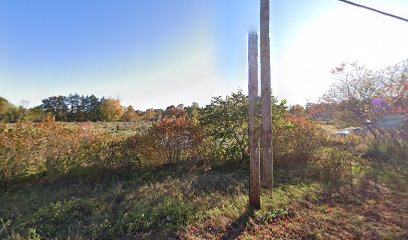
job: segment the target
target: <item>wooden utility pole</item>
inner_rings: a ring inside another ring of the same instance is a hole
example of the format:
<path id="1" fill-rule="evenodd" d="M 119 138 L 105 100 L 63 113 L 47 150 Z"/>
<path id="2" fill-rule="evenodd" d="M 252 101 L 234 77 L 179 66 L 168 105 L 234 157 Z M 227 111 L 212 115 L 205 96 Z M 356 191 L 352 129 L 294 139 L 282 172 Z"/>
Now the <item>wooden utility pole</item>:
<path id="1" fill-rule="evenodd" d="M 257 133 L 256 124 L 257 113 L 256 109 L 258 98 L 258 37 L 256 32 L 249 34 L 248 41 L 248 67 L 249 65 L 248 74 L 248 93 L 249 115 L 249 128 L 248 132 L 249 138 L 250 160 L 250 176 L 249 199 L 249 204 L 251 208 L 256 209 L 260 209 L 260 180 L 259 137 Z"/>
<path id="2" fill-rule="evenodd" d="M 262 151 L 261 174 L 261 184 L 262 186 L 271 190 L 273 185 L 273 160 L 272 137 L 272 112 L 271 89 L 271 81 L 270 58 L 270 43 L 269 30 L 270 0 L 261 0 L 260 9 L 260 27 L 261 71 L 261 104 L 262 128 L 261 147 Z"/>

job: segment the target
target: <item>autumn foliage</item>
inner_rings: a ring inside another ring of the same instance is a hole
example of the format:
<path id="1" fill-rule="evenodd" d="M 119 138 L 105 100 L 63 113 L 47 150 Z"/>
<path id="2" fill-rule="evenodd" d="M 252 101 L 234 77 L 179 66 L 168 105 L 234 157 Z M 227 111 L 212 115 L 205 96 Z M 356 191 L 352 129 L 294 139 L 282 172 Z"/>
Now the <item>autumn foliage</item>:
<path id="1" fill-rule="evenodd" d="M 118 121 L 122 116 L 125 112 L 125 110 L 123 106 L 121 105 L 120 100 L 110 99 L 105 99 L 102 103 L 100 111 L 101 111 L 102 119 L 109 122 L 112 121 Z"/>
<path id="2" fill-rule="evenodd" d="M 199 156 L 203 140 L 203 132 L 197 123 L 190 119 L 183 117 L 178 118 L 170 118 L 162 120 L 154 124 L 145 135 L 136 135 L 132 140 L 145 163 L 156 165 L 167 163 L 174 163 L 181 160 L 185 160 L 195 158 Z"/>
<path id="3" fill-rule="evenodd" d="M 0 126 L 0 185 L 32 180 L 40 178 L 51 180 L 58 178 L 67 174 L 80 174 L 86 169 L 92 169 L 92 171 L 87 171 L 87 175 L 101 175 L 108 170 L 110 171 L 128 168 L 130 165 L 135 166 L 138 162 L 138 156 L 129 145 L 126 137 L 106 131 L 95 131 L 90 124 L 71 125 L 64 123 L 57 123 L 50 118 L 42 123 L 20 122 L 14 125 L 9 126 L 4 124 Z"/>

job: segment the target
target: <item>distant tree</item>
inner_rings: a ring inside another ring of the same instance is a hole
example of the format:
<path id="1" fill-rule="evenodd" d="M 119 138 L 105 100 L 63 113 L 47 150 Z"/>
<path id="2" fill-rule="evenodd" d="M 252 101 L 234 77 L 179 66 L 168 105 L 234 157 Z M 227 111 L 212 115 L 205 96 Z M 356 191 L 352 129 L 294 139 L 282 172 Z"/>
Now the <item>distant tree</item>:
<path id="1" fill-rule="evenodd" d="M 122 121 L 129 122 L 136 121 L 138 118 L 138 116 L 132 105 L 129 105 L 126 109 L 126 110 L 122 117 Z"/>
<path id="2" fill-rule="evenodd" d="M 156 111 L 152 108 L 148 109 L 147 109 L 144 116 L 146 120 L 150 121 L 154 121 L 156 118 Z"/>
<path id="3" fill-rule="evenodd" d="M 11 107 L 6 115 L 7 121 L 10 122 L 14 123 L 18 121 L 19 120 L 24 119 L 26 117 L 27 111 L 23 106 L 18 106 L 20 107 Z"/>
<path id="4" fill-rule="evenodd" d="M 194 102 L 193 102 L 191 106 L 186 107 L 186 111 L 189 117 L 192 118 L 198 118 L 199 114 L 200 107 L 198 103 Z"/>
<path id="5" fill-rule="evenodd" d="M 101 101 L 94 95 L 90 95 L 92 96 L 87 96 L 85 99 L 85 107 L 87 115 L 87 120 L 92 121 L 100 121 L 101 119 L 101 107 L 102 101 Z"/>
<path id="6" fill-rule="evenodd" d="M 98 121 L 102 120 L 101 109 L 101 105 L 104 98 L 100 100 L 94 95 L 89 96 L 85 96 L 76 94 L 69 94 L 69 97 L 61 96 L 55 96 L 42 100 L 40 107 L 45 113 L 49 113 L 53 115 L 57 121 L 68 121 L 70 122 L 75 121 L 79 122 L 88 121 Z"/>
<path id="7" fill-rule="evenodd" d="M 176 109 L 177 110 L 175 106 L 173 105 L 169 106 L 168 106 L 164 112 L 164 117 L 166 118 L 170 118 L 175 117 L 176 113 Z"/>
<path id="8" fill-rule="evenodd" d="M 197 102 L 193 102 L 191 106 L 191 108 L 195 109 L 199 109 L 200 107 L 200 106 Z"/>
<path id="9" fill-rule="evenodd" d="M 145 117 L 145 112 L 140 110 L 135 110 L 136 113 L 139 119 L 144 119 Z"/>
<path id="10" fill-rule="evenodd" d="M 114 121 L 118 121 L 122 116 L 125 112 L 125 111 L 124 107 L 120 104 L 120 100 L 110 99 L 106 99 L 102 102 L 101 106 L 101 110 L 100 108 L 102 119 L 104 121 L 110 121 L 108 122 Z"/>
<path id="11" fill-rule="evenodd" d="M 65 98 L 66 100 L 66 104 L 69 108 L 67 119 L 69 121 L 81 121 L 81 109 L 82 97 L 77 94 L 70 94 L 69 96 Z"/>
<path id="12" fill-rule="evenodd" d="M 331 122 L 335 119 L 336 110 L 339 106 L 335 103 L 331 103 L 321 102 L 319 103 L 308 103 L 306 107 L 305 111 L 309 118 L 314 120 L 321 121 Z"/>
<path id="13" fill-rule="evenodd" d="M 164 111 L 163 109 L 154 109 L 155 111 L 155 119 L 153 120 L 158 121 L 162 119 L 163 119 Z"/>
<path id="14" fill-rule="evenodd" d="M 322 98 L 322 102 L 337 108 L 332 111 L 336 112 L 336 118 L 347 125 L 363 125 L 368 119 L 372 122 L 386 114 L 408 114 L 408 59 L 398 64 L 382 70 L 375 72 L 357 64 L 343 64 L 336 68 L 332 71 L 336 81 Z"/>
<path id="15" fill-rule="evenodd" d="M 184 104 L 181 104 L 177 105 L 177 106 L 175 110 L 175 117 L 186 117 L 187 113 L 185 110 Z"/>
<path id="16" fill-rule="evenodd" d="M 163 116 L 164 114 L 164 118 L 171 118 L 186 117 L 187 114 L 186 109 L 184 106 L 184 104 L 180 104 L 176 106 L 174 105 L 168 106 L 164 111 Z"/>
<path id="17" fill-rule="evenodd" d="M 9 102 L 8 100 L 2 97 L 0 97 L 0 121 L 4 122 L 13 123 L 25 118 L 27 114 L 27 109 L 22 106 L 17 107 Z"/>
<path id="18" fill-rule="evenodd" d="M 324 97 L 329 101 L 334 102 L 347 102 L 349 105 L 355 101 L 363 101 L 368 100 L 373 98 L 383 85 L 382 78 L 375 75 L 373 71 L 370 70 L 363 66 L 358 65 L 357 63 L 353 63 L 349 64 L 344 63 L 339 66 L 333 69 L 332 73 L 335 79 L 335 83 L 333 83 L 331 87 Z M 350 111 L 352 106 L 351 105 L 349 109 Z"/>
<path id="19" fill-rule="evenodd" d="M 86 96 L 81 95 L 80 98 L 80 104 L 78 108 L 77 119 L 77 121 L 83 122 L 84 121 L 89 121 L 89 112 L 87 110 L 87 100 L 88 96 L 84 97 Z"/>
<path id="20" fill-rule="evenodd" d="M 0 98 L 0 115 L 6 114 L 8 111 L 10 107 L 10 103 L 5 98 L 1 97 Z"/>
<path id="21" fill-rule="evenodd" d="M 289 110 L 289 114 L 290 113 L 297 116 L 301 116 L 305 114 L 305 108 L 302 106 L 298 104 L 291 106 Z"/>
<path id="22" fill-rule="evenodd" d="M 408 118 L 408 59 L 386 69 L 383 74 L 384 78 L 384 86 L 381 90 L 379 97 L 382 97 L 385 103 L 389 105 L 389 112 L 396 114 L 405 114 Z M 377 101 L 382 99 L 375 98 Z"/>
<path id="23" fill-rule="evenodd" d="M 67 104 L 66 97 L 64 96 L 54 96 L 46 99 L 43 99 L 42 102 L 41 109 L 42 109 L 46 112 L 50 113 L 54 116 L 56 121 L 68 121 L 69 107 Z"/>
<path id="24" fill-rule="evenodd" d="M 313 103 L 309 101 L 306 103 L 305 110 L 305 112 L 308 116 L 310 113 L 310 111 L 313 105 Z"/>
<path id="25" fill-rule="evenodd" d="M 48 114 L 42 110 L 40 106 L 38 106 L 30 109 L 28 109 L 27 115 L 27 119 L 34 122 L 40 122 L 46 118 L 47 117 L 49 117 L 49 114 Z"/>

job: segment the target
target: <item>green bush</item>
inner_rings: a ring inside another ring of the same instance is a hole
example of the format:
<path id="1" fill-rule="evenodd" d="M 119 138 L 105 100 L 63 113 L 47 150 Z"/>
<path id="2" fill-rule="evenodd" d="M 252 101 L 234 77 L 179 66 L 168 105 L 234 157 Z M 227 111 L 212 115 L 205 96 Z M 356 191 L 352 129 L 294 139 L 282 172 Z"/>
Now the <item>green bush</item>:
<path id="1" fill-rule="evenodd" d="M 276 123 L 273 127 L 273 144 L 274 162 L 278 165 L 302 165 L 310 161 L 318 150 L 319 150 L 326 140 L 326 135 L 320 127 L 310 121 L 303 118 L 298 118 L 288 117 Z"/>
<path id="2" fill-rule="evenodd" d="M 249 157 L 249 153 L 248 148 L 249 144 L 248 137 L 248 105 L 247 96 L 242 93 L 242 91 L 239 91 L 223 98 L 221 97 L 215 97 L 211 102 L 211 104 L 201 110 L 200 122 L 206 132 L 205 139 L 209 157 L 219 161 L 235 161 L 240 160 L 244 163 Z M 273 116 L 272 116 L 274 124 L 278 122 L 284 117 L 286 108 L 286 101 L 281 101 L 279 104 L 277 99 L 273 98 L 272 102 Z M 258 130 L 260 133 L 260 115 L 258 118 Z M 258 104 L 258 114 L 260 114 L 260 101 Z"/>
<path id="3" fill-rule="evenodd" d="M 337 148 L 322 148 L 317 155 L 314 161 L 315 172 L 312 173 L 312 175 L 317 174 L 320 179 L 330 187 L 336 186 L 345 181 L 349 180 L 353 173 L 353 165 L 362 165 L 362 159 L 354 155 L 350 152 Z"/>
<path id="4" fill-rule="evenodd" d="M 408 141 L 398 140 L 387 138 L 382 138 L 373 140 L 368 144 L 368 148 L 367 155 L 375 159 L 384 161 L 395 162 L 403 162 L 408 163 Z"/>
<path id="5" fill-rule="evenodd" d="M 408 123 L 396 128 L 376 128 L 370 129 L 371 137 L 367 139 L 367 150 L 366 155 L 374 160 L 387 162 L 402 163 L 408 163 Z"/>

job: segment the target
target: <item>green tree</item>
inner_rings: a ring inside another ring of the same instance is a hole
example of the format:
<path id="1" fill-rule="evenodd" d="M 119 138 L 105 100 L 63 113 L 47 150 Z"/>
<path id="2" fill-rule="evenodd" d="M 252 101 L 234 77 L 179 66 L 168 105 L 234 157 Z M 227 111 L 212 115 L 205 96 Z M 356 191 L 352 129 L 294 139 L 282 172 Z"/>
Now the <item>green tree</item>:
<path id="1" fill-rule="evenodd" d="M 10 104 L 5 98 L 1 97 L 0 98 L 0 115 L 6 114 L 8 112 L 10 105 Z"/>
<path id="2" fill-rule="evenodd" d="M 89 121 L 97 121 L 101 120 L 101 115 L 100 110 L 102 102 L 102 99 L 101 101 L 94 95 L 90 95 L 92 96 L 87 96 L 85 99 L 85 110 L 87 115 L 86 119 Z"/>
<path id="3" fill-rule="evenodd" d="M 27 115 L 27 119 L 34 122 L 40 122 L 46 118 L 47 117 L 49 117 L 49 114 L 48 114 L 42 110 L 40 106 L 36 106 L 38 107 L 35 107 L 28 109 Z"/>
<path id="4" fill-rule="evenodd" d="M 42 101 L 41 109 L 42 109 L 46 112 L 50 113 L 54 116 L 56 121 L 67 121 L 68 119 L 69 107 L 67 104 L 67 98 L 64 96 L 59 95 L 61 96 L 55 96 L 44 99 Z"/>
<path id="5" fill-rule="evenodd" d="M 227 160 L 239 159 L 244 160 L 248 158 L 248 107 L 247 96 L 243 94 L 241 90 L 224 98 L 220 97 L 215 97 L 211 102 L 211 104 L 202 109 L 200 115 L 200 121 L 206 131 L 208 140 L 212 145 L 217 158 Z M 277 104 L 277 100 L 273 97 L 273 121 L 277 121 L 283 118 L 285 113 L 285 101 L 283 101 L 279 104 Z"/>
<path id="6" fill-rule="evenodd" d="M 27 114 L 27 110 L 22 106 L 17 107 L 9 102 L 4 98 L 0 97 L 0 121 L 2 121 L 12 123 L 16 122 L 20 119 L 24 118 Z"/>
<path id="7" fill-rule="evenodd" d="M 195 102 L 193 102 L 191 106 L 186 107 L 186 110 L 187 114 L 190 118 L 194 118 L 194 119 L 198 118 L 199 114 L 200 108 L 199 104 Z"/>

